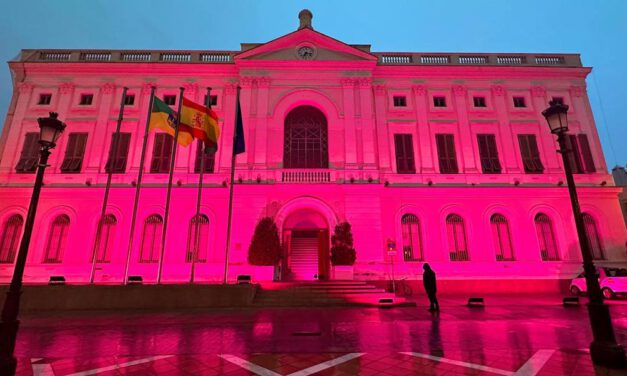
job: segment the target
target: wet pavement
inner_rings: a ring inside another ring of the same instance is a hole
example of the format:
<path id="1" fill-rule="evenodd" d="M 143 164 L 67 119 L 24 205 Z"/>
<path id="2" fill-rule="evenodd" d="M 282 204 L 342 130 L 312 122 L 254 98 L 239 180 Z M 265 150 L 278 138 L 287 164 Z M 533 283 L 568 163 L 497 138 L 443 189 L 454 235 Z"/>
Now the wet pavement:
<path id="1" fill-rule="evenodd" d="M 16 350 L 20 375 L 239 375 L 411 375 L 627 375 L 627 371 L 611 371 L 592 367 L 587 349 L 592 338 L 585 305 L 563 308 L 560 296 L 486 297 L 486 308 L 464 307 L 466 297 L 440 297 L 441 314 L 427 312 L 424 300 L 418 299 L 418 308 L 314 308 L 232 309 L 158 313 L 151 312 L 115 313 L 61 313 L 23 317 Z M 618 341 L 627 346 L 627 301 L 611 301 L 611 310 Z"/>

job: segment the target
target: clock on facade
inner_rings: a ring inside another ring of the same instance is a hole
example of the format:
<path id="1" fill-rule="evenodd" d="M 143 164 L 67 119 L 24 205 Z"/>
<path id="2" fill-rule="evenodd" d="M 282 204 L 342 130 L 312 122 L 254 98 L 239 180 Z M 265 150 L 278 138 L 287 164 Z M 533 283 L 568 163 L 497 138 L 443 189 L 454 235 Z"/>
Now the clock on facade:
<path id="1" fill-rule="evenodd" d="M 305 47 L 300 47 L 297 52 L 298 56 L 302 59 L 305 60 L 309 60 L 313 59 L 314 55 L 314 50 L 313 48 L 308 46 L 303 46 Z"/>

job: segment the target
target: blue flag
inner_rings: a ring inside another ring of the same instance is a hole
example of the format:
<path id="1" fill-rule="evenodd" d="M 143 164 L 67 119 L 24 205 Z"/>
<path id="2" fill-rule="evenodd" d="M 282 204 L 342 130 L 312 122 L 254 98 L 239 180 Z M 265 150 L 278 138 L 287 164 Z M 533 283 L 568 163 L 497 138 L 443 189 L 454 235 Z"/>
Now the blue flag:
<path id="1" fill-rule="evenodd" d="M 242 116 L 240 103 L 239 98 L 239 94 L 240 90 L 238 86 L 237 96 L 236 111 L 236 116 L 235 131 L 233 149 L 233 154 L 236 155 L 245 152 L 245 143 L 243 125 L 243 120 Z"/>

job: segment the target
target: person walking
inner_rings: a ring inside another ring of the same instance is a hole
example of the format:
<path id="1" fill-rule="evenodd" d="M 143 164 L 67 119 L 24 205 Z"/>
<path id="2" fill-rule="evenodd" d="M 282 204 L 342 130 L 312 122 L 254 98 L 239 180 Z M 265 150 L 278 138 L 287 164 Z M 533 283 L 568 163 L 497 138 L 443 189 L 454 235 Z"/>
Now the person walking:
<path id="1" fill-rule="evenodd" d="M 423 274 L 423 284 L 428 297 L 430 302 L 430 306 L 429 311 L 439 311 L 439 304 L 437 300 L 436 293 L 436 275 L 434 271 L 433 271 L 428 263 L 425 263 L 423 266 L 424 273 Z"/>

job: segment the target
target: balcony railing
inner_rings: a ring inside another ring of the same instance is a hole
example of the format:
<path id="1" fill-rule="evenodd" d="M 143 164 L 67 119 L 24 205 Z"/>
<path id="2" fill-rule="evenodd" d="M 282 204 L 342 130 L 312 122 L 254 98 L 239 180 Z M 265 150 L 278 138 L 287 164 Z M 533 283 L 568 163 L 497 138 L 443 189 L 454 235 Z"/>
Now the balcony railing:
<path id="1" fill-rule="evenodd" d="M 380 65 L 435 65 L 440 66 L 444 65 L 479 66 L 540 66 L 563 67 L 580 67 L 582 66 L 579 54 L 502 54 L 490 53 L 486 54 L 468 53 L 411 53 L 399 52 L 395 53 L 387 52 L 373 53 L 378 56 Z"/>
<path id="2" fill-rule="evenodd" d="M 330 183 L 334 181 L 332 174 L 330 170 L 322 169 L 285 169 L 280 171 L 280 176 L 277 180 L 284 183 Z"/>

